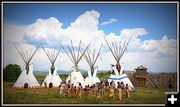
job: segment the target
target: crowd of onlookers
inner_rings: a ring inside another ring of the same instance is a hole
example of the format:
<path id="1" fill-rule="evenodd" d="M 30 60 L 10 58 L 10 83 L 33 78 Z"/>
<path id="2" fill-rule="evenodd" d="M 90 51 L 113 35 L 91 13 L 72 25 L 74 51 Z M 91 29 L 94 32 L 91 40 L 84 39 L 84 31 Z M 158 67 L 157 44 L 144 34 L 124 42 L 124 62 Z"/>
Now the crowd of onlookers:
<path id="1" fill-rule="evenodd" d="M 74 86 L 70 81 L 67 83 L 66 83 L 59 85 L 59 93 L 60 97 L 77 98 L 87 97 L 92 94 L 92 95 L 96 95 L 97 100 L 98 99 L 102 97 L 103 95 L 104 97 L 106 92 L 109 99 L 110 98 L 118 98 L 119 100 L 123 100 L 122 99 L 127 97 L 128 99 L 130 96 L 130 89 L 128 85 L 129 84 L 125 84 L 122 82 L 118 82 L 117 88 L 116 86 L 115 88 L 115 83 L 113 81 L 109 83 L 107 82 L 101 81 L 100 84 L 95 84 L 92 86 L 86 85 L 84 89 L 81 84 L 80 82 L 78 86 Z"/>

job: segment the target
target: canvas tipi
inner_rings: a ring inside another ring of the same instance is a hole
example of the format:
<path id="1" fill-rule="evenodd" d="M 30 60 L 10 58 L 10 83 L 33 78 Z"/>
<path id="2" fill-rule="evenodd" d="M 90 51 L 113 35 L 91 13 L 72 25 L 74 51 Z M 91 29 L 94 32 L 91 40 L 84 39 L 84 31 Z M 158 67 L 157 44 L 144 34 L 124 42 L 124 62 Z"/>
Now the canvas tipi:
<path id="1" fill-rule="evenodd" d="M 90 44 L 84 49 L 82 53 L 80 51 L 81 45 L 81 41 L 79 42 L 79 46 L 77 51 L 75 53 L 75 51 L 72 41 L 71 42 L 71 47 L 67 46 L 67 49 L 60 44 L 63 49 L 73 64 L 74 64 L 73 69 L 69 76 L 68 76 L 66 80 L 67 84 L 70 80 L 71 85 L 72 83 L 74 87 L 75 85 L 76 87 L 80 85 L 78 84 L 81 83 L 82 87 L 85 88 L 85 83 L 84 78 L 81 73 L 78 65 L 79 62 L 85 53 L 88 48 Z"/>
<path id="2" fill-rule="evenodd" d="M 57 73 L 57 67 L 54 66 L 55 62 L 58 57 L 60 50 L 60 49 L 55 50 L 57 49 L 48 49 L 42 48 L 46 54 L 48 58 L 51 63 L 51 67 L 49 69 L 49 73 L 44 80 L 42 84 L 42 86 L 48 87 L 52 88 L 50 87 L 57 87 L 61 84 L 62 80 L 61 79 Z"/>
<path id="3" fill-rule="evenodd" d="M 127 41 L 129 42 L 124 42 L 122 46 L 121 41 L 118 45 L 115 41 L 115 43 L 112 43 L 112 47 L 111 48 L 108 42 L 104 36 L 104 38 L 108 47 L 116 61 L 116 65 L 111 65 L 111 66 L 113 70 L 113 71 L 109 78 L 108 77 L 108 82 L 114 81 L 113 82 L 115 83 L 115 87 L 117 87 L 117 82 L 124 82 L 124 84 L 129 84 L 127 85 L 131 87 L 131 90 L 135 90 L 134 86 L 133 85 L 127 76 L 123 71 L 123 69 L 121 65 L 120 66 L 120 61 L 122 57 L 127 49 L 127 47 L 129 43 L 132 38 L 132 35 L 129 40 Z"/>
<path id="4" fill-rule="evenodd" d="M 94 71 L 92 74 L 90 70 L 88 70 L 88 75 L 85 79 L 85 84 L 91 86 L 96 85 L 96 83 L 100 83 L 100 80 L 97 76 L 98 66 L 92 68 L 95 69 L 92 71 Z"/>
<path id="5" fill-rule="evenodd" d="M 13 44 L 13 45 L 23 60 L 25 64 L 25 66 L 24 66 L 22 71 L 20 75 L 13 86 L 13 87 L 20 88 L 37 88 L 39 85 L 40 87 L 40 85 L 33 74 L 33 66 L 34 65 L 30 64 L 30 62 L 37 51 L 39 47 L 39 46 L 34 50 L 31 49 L 31 51 L 23 49 L 24 48 L 20 47 L 20 44 L 14 43 Z M 18 46 L 19 44 L 19 48 Z"/>
<path id="6" fill-rule="evenodd" d="M 98 52 L 96 55 L 96 50 L 94 49 L 93 51 L 89 50 L 88 49 L 84 55 L 84 57 L 88 64 L 90 68 L 90 70 L 88 70 L 88 75 L 85 79 L 86 85 L 93 86 L 95 84 L 100 82 L 99 78 L 97 76 L 98 66 L 94 67 L 95 64 L 100 54 L 100 51 L 102 47 L 102 44 L 101 47 L 100 47 Z"/>

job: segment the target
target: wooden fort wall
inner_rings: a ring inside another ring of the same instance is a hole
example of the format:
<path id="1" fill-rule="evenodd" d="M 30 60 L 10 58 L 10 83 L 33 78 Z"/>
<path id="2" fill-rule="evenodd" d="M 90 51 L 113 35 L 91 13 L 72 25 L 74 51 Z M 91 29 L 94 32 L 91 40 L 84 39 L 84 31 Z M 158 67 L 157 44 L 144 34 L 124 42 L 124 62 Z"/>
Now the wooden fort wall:
<path id="1" fill-rule="evenodd" d="M 137 73 L 134 71 L 129 71 L 124 73 L 127 74 L 128 77 L 135 86 L 146 87 L 170 87 L 172 86 L 173 88 L 177 88 L 177 74 L 176 72 L 170 73 L 160 73 L 152 74 L 146 73 L 141 75 Z"/>

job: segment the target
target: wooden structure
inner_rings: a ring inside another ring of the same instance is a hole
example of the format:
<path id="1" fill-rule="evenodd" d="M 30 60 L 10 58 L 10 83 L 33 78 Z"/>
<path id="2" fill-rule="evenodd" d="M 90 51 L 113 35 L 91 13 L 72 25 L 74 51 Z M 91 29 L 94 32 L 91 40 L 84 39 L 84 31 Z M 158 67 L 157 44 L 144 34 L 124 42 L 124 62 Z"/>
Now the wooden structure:
<path id="1" fill-rule="evenodd" d="M 135 76 L 136 80 L 136 86 L 145 86 L 146 84 L 147 72 L 147 68 L 142 65 L 138 66 L 135 70 L 136 70 Z"/>
<path id="2" fill-rule="evenodd" d="M 145 67 L 141 65 L 142 66 L 138 66 L 135 70 L 136 71 L 125 71 L 125 73 L 126 73 L 128 77 L 135 86 L 136 87 L 155 87 L 153 88 L 162 87 L 173 88 L 177 88 L 177 73 L 175 72 L 166 72 L 166 73 L 164 72 L 151 74 L 146 71 L 149 70 Z"/>

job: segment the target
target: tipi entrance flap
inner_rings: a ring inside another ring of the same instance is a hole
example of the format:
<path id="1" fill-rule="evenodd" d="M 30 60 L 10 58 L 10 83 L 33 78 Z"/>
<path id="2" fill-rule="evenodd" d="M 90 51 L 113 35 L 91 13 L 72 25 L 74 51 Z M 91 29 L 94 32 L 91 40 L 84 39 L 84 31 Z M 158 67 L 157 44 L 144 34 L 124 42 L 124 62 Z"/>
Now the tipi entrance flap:
<path id="1" fill-rule="evenodd" d="M 97 67 L 98 68 L 97 66 L 95 67 L 94 68 L 93 76 L 89 76 L 89 74 L 85 79 L 85 84 L 90 86 L 94 86 L 93 85 L 100 82 L 99 78 L 95 75 L 97 75 L 97 69 L 98 71 Z M 90 70 L 87 71 L 90 72 Z"/>
<path id="2" fill-rule="evenodd" d="M 118 70 L 117 70 L 115 65 L 112 65 L 112 68 L 116 76 L 120 75 L 119 74 Z"/>
<path id="3" fill-rule="evenodd" d="M 95 67 L 94 68 L 93 78 L 95 78 L 97 75 L 98 67 L 97 66 Z"/>
<path id="4" fill-rule="evenodd" d="M 91 72 L 92 71 L 88 70 L 88 77 L 90 77 L 91 79 L 92 75 Z"/>

